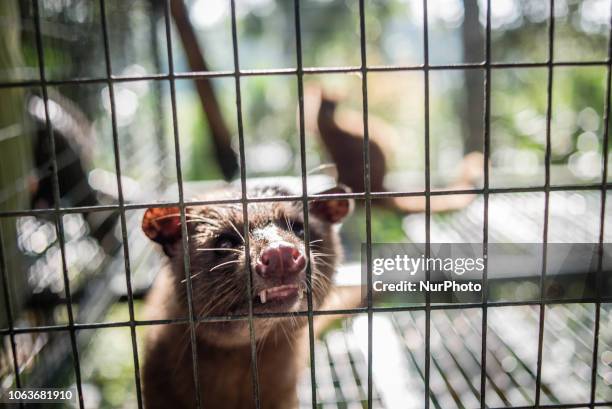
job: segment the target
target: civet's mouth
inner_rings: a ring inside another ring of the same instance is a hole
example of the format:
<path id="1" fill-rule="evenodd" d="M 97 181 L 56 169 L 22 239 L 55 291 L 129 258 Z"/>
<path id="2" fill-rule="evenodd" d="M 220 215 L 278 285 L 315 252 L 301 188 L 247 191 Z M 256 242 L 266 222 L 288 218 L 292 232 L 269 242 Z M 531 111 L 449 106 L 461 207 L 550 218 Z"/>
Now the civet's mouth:
<path id="1" fill-rule="evenodd" d="M 277 308 L 288 307 L 296 303 L 296 301 L 302 297 L 302 290 L 298 284 L 286 284 L 273 287 L 267 288 L 258 292 L 254 300 L 260 307 Z"/>

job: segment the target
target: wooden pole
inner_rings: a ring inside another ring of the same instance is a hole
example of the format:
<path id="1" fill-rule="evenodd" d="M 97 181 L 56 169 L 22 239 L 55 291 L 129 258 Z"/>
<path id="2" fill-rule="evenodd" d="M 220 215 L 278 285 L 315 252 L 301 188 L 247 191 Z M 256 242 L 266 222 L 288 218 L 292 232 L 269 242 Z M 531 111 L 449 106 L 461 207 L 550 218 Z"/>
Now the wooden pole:
<path id="1" fill-rule="evenodd" d="M 209 124 L 214 144 L 217 161 L 226 180 L 231 180 L 238 171 L 238 162 L 235 151 L 231 147 L 231 134 L 223 118 L 220 107 L 209 78 L 202 78 L 195 81 L 197 92 Z M 200 72 L 209 70 L 201 48 L 198 44 L 196 34 L 183 0 L 172 0 L 171 5 L 171 12 L 181 39 L 188 62 L 191 71 Z"/>

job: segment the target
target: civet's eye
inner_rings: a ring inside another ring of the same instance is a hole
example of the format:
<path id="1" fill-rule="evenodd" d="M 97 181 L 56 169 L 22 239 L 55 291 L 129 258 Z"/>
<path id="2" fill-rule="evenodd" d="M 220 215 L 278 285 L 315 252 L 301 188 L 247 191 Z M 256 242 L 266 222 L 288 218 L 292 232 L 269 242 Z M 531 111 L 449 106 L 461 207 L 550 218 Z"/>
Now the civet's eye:
<path id="1" fill-rule="evenodd" d="M 237 247 L 241 243 L 240 239 L 235 235 L 231 234 L 223 233 L 216 239 L 214 248 L 218 249 L 214 252 L 219 256 L 227 256 L 232 254 L 231 250 Z"/>
<path id="2" fill-rule="evenodd" d="M 293 233 L 297 236 L 301 238 L 305 237 L 304 236 L 304 225 L 302 222 L 298 221 L 293 221 L 293 223 L 290 223 L 290 228 Z"/>

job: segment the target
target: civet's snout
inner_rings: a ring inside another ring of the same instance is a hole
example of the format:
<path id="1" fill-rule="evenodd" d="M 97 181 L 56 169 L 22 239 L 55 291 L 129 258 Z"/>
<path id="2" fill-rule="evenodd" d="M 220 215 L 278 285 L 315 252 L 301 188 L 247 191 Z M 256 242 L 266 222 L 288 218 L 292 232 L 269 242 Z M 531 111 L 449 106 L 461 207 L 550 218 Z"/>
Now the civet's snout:
<path id="1" fill-rule="evenodd" d="M 256 273 L 263 278 L 275 278 L 279 279 L 288 278 L 292 278 L 302 272 L 306 266 L 306 258 L 296 246 L 286 242 L 277 242 L 271 244 L 262 251 L 256 264 L 255 269 Z"/>

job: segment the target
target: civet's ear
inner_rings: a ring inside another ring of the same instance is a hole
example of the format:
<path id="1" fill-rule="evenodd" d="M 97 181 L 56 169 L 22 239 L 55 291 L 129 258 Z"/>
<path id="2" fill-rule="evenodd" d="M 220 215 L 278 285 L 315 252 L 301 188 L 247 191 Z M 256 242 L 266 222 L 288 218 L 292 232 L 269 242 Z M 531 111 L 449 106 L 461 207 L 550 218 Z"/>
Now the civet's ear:
<path id="1" fill-rule="evenodd" d="M 328 200 L 315 200 L 309 203 L 309 212 L 321 219 L 330 223 L 339 223 L 351 213 L 354 206 L 354 202 L 353 199 L 340 197 Z M 319 194 L 332 194 L 351 193 L 351 189 L 344 185 L 337 185 L 337 186 L 318 193 Z"/>
<path id="2" fill-rule="evenodd" d="M 156 242 L 163 245 L 165 251 L 167 245 L 171 245 L 181 239 L 181 234 L 180 211 L 178 207 L 169 207 L 165 208 L 151 208 L 147 209 L 144 215 L 142 223 L 142 228 L 147 237 Z"/>

